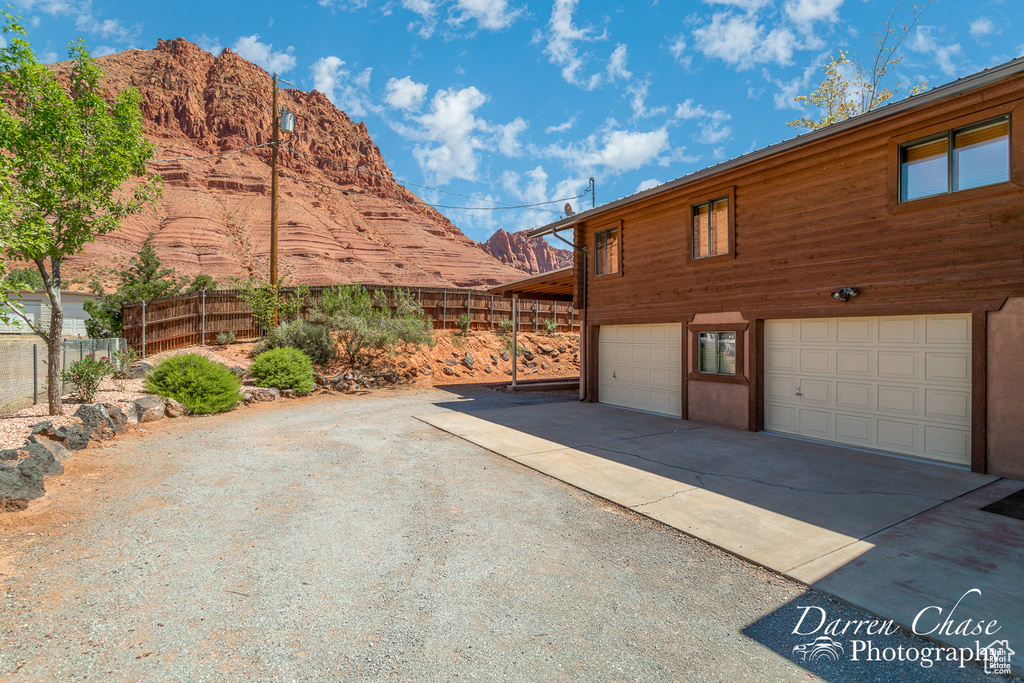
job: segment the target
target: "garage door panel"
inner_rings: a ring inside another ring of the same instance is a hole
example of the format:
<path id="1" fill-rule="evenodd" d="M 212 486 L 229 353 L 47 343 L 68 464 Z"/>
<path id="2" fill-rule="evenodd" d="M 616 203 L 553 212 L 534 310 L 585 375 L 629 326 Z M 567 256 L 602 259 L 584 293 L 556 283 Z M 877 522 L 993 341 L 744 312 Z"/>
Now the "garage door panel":
<path id="1" fill-rule="evenodd" d="M 920 361 L 918 352 L 903 352 L 880 350 L 878 354 L 878 377 L 885 379 L 892 379 L 915 380 L 921 379 L 920 374 Z"/>
<path id="2" fill-rule="evenodd" d="M 599 334 L 600 360 L 598 394 L 602 403 L 678 416 L 682 414 L 682 324 L 656 325 L 601 326 Z"/>
<path id="3" fill-rule="evenodd" d="M 965 465 L 970 465 L 972 369 L 971 315 L 948 315 L 765 321 L 765 429 L 813 438 L 928 458 Z"/>

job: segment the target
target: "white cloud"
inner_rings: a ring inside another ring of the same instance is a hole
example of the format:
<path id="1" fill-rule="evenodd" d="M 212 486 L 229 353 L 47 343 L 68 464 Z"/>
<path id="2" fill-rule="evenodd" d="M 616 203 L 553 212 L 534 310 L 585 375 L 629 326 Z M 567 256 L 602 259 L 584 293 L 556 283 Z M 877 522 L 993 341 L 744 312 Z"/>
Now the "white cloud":
<path id="1" fill-rule="evenodd" d="M 970 34 L 976 38 L 980 38 L 992 34 L 995 30 L 994 22 L 989 17 L 980 17 L 970 24 Z"/>
<path id="2" fill-rule="evenodd" d="M 633 120 L 660 115 L 667 111 L 667 107 L 663 106 L 649 109 L 646 104 L 650 82 L 646 80 L 631 84 L 626 88 L 631 96 L 630 103 L 633 113 Z"/>
<path id="3" fill-rule="evenodd" d="M 766 6 L 772 0 L 704 0 L 710 4 L 722 4 L 737 7 L 752 12 L 756 11 Z"/>
<path id="4" fill-rule="evenodd" d="M 535 204 L 551 200 L 547 191 L 548 175 L 540 165 L 525 173 L 525 184 L 521 182 L 524 178 L 514 171 L 507 170 L 502 173 L 500 180 L 504 189 L 524 203 Z"/>
<path id="5" fill-rule="evenodd" d="M 298 60 L 291 54 L 294 49 L 291 45 L 283 52 L 273 52 L 273 44 L 263 43 L 259 40 L 259 34 L 252 35 L 238 38 L 232 46 L 232 50 L 240 56 L 260 66 L 271 73 L 285 73 L 295 68 Z"/>
<path id="6" fill-rule="evenodd" d="M 196 37 L 196 42 L 202 49 L 215 55 L 219 55 L 223 48 L 220 42 L 219 38 L 210 36 L 204 33 Z"/>
<path id="7" fill-rule="evenodd" d="M 1 35 L 0 36 L 0 49 L 6 48 L 7 46 L 7 42 L 5 38 Z"/>
<path id="8" fill-rule="evenodd" d="M 460 25 L 468 19 L 476 20 L 480 28 L 491 30 L 501 30 L 507 28 L 513 24 L 517 18 L 524 14 L 525 8 L 509 9 L 507 0 L 456 0 L 456 8 L 462 12 L 457 15 L 453 13 L 450 23 L 454 25 Z"/>
<path id="9" fill-rule="evenodd" d="M 811 80 L 818 71 L 820 62 L 827 59 L 827 55 L 819 55 L 814 61 L 804 69 L 801 75 L 794 78 L 788 82 L 774 80 L 775 85 L 780 89 L 773 96 L 774 105 L 775 109 L 791 109 L 804 112 L 805 106 L 794 100 L 797 96 L 807 94 L 811 88 Z M 764 78 L 767 80 L 771 77 L 766 73 Z"/>
<path id="10" fill-rule="evenodd" d="M 21 10 L 28 12 L 37 11 L 54 16 L 74 17 L 76 30 L 98 35 L 104 39 L 119 42 L 129 42 L 137 38 L 141 33 L 141 25 L 134 25 L 127 27 L 116 19 L 100 19 L 93 13 L 90 0 L 15 0 L 14 5 Z"/>
<path id="11" fill-rule="evenodd" d="M 729 138 L 732 132 L 731 126 L 722 126 L 719 122 L 713 122 L 701 125 L 701 132 L 695 139 L 702 144 L 712 145 L 717 144 Z"/>
<path id="12" fill-rule="evenodd" d="M 117 53 L 119 51 L 116 48 L 108 46 L 101 45 L 96 48 L 92 53 L 92 57 L 98 58 L 106 56 Z"/>
<path id="13" fill-rule="evenodd" d="M 421 38 L 428 39 L 432 36 L 436 28 L 437 20 L 437 8 L 434 2 L 430 0 L 402 0 L 402 7 L 415 13 L 420 15 L 423 21 L 417 22 L 411 22 L 408 27 L 410 31 L 418 28 L 418 33 Z"/>
<path id="14" fill-rule="evenodd" d="M 495 134 L 498 150 L 503 154 L 510 157 L 516 157 L 520 156 L 522 146 L 518 139 L 519 134 L 526 130 L 528 126 L 527 122 L 521 118 L 518 117 L 508 124 L 489 127 L 487 129 Z"/>
<path id="15" fill-rule="evenodd" d="M 541 151 L 548 156 L 561 159 L 570 165 L 586 169 L 601 167 L 616 173 L 634 170 L 653 162 L 660 162 L 659 155 L 669 151 L 668 131 L 664 128 L 647 132 L 616 130 L 605 131 L 600 137 L 593 135 L 578 143 L 573 143 L 564 147 L 548 146 Z"/>
<path id="16" fill-rule="evenodd" d="M 569 83 L 587 90 L 595 89 L 601 83 L 601 74 L 597 73 L 584 77 L 579 73 L 583 66 L 583 58 L 578 54 L 576 43 L 606 40 L 607 33 L 595 34 L 593 27 L 578 28 L 573 24 L 572 15 L 579 0 L 555 0 L 546 35 L 539 31 L 535 33 L 534 42 L 547 42 L 544 50 L 552 64 L 562 67 L 562 77 Z"/>
<path id="17" fill-rule="evenodd" d="M 669 46 L 669 52 L 676 61 L 685 68 L 689 68 L 692 63 L 692 56 L 685 54 L 688 46 L 684 36 L 679 34 Z"/>
<path id="18" fill-rule="evenodd" d="M 938 38 L 934 35 L 935 27 L 919 25 L 910 44 L 910 49 L 919 52 L 932 55 L 939 67 L 946 76 L 953 77 L 964 71 L 973 71 L 974 69 L 968 65 L 962 64 L 963 58 L 963 51 L 959 43 L 953 43 L 946 45 L 940 44 Z"/>
<path id="19" fill-rule="evenodd" d="M 634 192 L 635 193 L 641 192 L 645 190 L 650 189 L 657 186 L 661 184 L 661 181 L 652 178 L 643 181 L 639 184 Z"/>
<path id="20" fill-rule="evenodd" d="M 692 119 L 705 117 L 709 114 L 702 105 L 693 106 L 693 99 L 687 99 L 676 107 L 675 118 L 688 119 Z"/>
<path id="21" fill-rule="evenodd" d="M 453 178 L 472 180 L 476 179 L 478 160 L 475 151 L 485 147 L 485 142 L 478 133 L 488 128 L 486 122 L 477 118 L 473 113 L 487 101 L 487 97 L 475 87 L 471 86 L 460 90 L 439 90 L 434 96 L 430 105 L 430 111 L 417 119 L 423 128 L 423 134 L 426 139 L 437 144 L 433 146 L 417 145 L 413 152 L 422 169 L 433 176 L 439 184 L 444 184 Z"/>
<path id="22" fill-rule="evenodd" d="M 793 21 L 802 24 L 807 24 L 824 20 L 835 23 L 838 19 L 838 11 L 844 0 L 791 0 L 785 4 L 785 12 Z"/>
<path id="23" fill-rule="evenodd" d="M 390 78 L 386 85 L 386 94 L 384 98 L 385 102 L 393 108 L 407 110 L 419 109 L 427 94 L 427 84 L 414 82 L 409 76 L 398 79 Z"/>
<path id="24" fill-rule="evenodd" d="M 619 44 L 613 52 L 608 62 L 606 70 L 609 82 L 613 82 L 618 79 L 628 80 L 633 74 L 627 70 L 626 66 L 628 57 L 627 52 L 627 46 L 623 44 Z"/>
<path id="25" fill-rule="evenodd" d="M 49 64 L 57 62 L 59 58 L 56 52 L 51 50 L 45 50 L 39 57 L 39 61 L 45 64 Z"/>
<path id="26" fill-rule="evenodd" d="M 367 111 L 378 111 L 369 101 L 368 90 L 373 68 L 366 68 L 354 76 L 345 67 L 346 62 L 335 56 L 327 56 L 319 59 L 309 68 L 314 81 L 314 88 L 324 94 L 336 106 L 344 110 L 351 116 L 366 116 Z"/>
<path id="27" fill-rule="evenodd" d="M 336 7 L 346 11 L 353 11 L 364 8 L 368 5 L 368 0 L 318 0 L 318 5 L 325 7 L 332 8 Z"/>
<path id="28" fill-rule="evenodd" d="M 550 126 L 544 129 L 545 134 L 549 134 L 557 132 L 564 132 L 570 130 L 575 124 L 577 120 L 577 116 L 574 116 L 570 119 L 560 124 Z"/>
<path id="29" fill-rule="evenodd" d="M 714 14 L 711 24 L 698 28 L 694 32 L 698 49 L 707 56 L 721 59 L 739 70 L 750 68 L 754 63 L 773 62 L 787 66 L 791 61 L 796 38 L 788 28 L 775 28 L 766 35 L 753 16 L 745 16 L 723 13 Z"/>

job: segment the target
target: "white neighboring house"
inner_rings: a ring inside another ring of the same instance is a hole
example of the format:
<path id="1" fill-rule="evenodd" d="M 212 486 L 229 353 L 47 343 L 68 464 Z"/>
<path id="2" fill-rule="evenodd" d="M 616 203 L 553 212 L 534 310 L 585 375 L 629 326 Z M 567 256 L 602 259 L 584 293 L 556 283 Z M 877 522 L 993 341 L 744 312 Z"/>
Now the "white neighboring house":
<path id="1" fill-rule="evenodd" d="M 84 321 L 91 317 L 84 309 L 84 301 L 97 299 L 98 295 L 94 293 L 69 291 L 61 291 L 61 299 L 64 311 L 63 337 L 88 337 Z M 18 294 L 12 294 L 12 298 L 21 302 L 27 315 L 37 324 L 48 330 L 51 317 L 51 306 L 45 290 L 36 292 L 22 292 Z M 14 313 L 10 322 L 6 324 L 0 321 L 0 334 L 24 334 L 32 332 L 22 320 Z"/>

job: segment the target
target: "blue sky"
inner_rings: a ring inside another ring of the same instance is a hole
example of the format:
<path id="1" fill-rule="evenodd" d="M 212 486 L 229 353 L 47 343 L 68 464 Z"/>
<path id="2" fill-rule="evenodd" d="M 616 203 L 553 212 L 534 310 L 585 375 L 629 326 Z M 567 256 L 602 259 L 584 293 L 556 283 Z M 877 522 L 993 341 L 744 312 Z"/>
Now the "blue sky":
<path id="1" fill-rule="evenodd" d="M 98 56 L 181 36 L 215 52 L 226 47 L 303 88 L 320 90 L 356 121 L 364 121 L 397 179 L 437 189 L 410 188 L 430 203 L 476 207 L 531 204 L 559 200 L 543 209 L 443 209 L 450 219 L 474 239 L 485 240 L 495 229 L 518 230 L 557 220 L 566 198 L 578 195 L 595 176 L 597 203 L 604 203 L 793 136 L 786 122 L 808 111 L 792 99 L 815 88 L 830 53 L 845 48 L 866 59 L 873 57 L 873 42 L 896 3 L 891 0 L 543 0 L 367 0 L 152 2 L 13 0 L 13 11 L 27 19 L 34 48 L 46 62 L 65 57 L 67 42 L 80 35 Z M 1024 0 L 934 0 L 904 42 L 897 74 L 907 91 L 915 83 L 942 84 L 1024 54 Z M 896 11 L 896 25 L 913 20 L 913 5 L 906 3 Z M 571 200 L 575 211 L 590 207 L 590 196 Z"/>

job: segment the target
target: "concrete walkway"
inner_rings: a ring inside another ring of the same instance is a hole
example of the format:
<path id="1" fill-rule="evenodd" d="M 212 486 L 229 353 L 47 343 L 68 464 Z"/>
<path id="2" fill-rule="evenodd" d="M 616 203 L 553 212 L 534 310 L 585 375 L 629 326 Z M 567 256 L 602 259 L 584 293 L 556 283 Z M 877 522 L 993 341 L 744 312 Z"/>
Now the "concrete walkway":
<path id="1" fill-rule="evenodd" d="M 422 416 L 423 421 L 522 464 L 669 525 L 747 559 L 910 628 L 920 611 L 919 634 L 956 647 L 975 647 L 978 636 L 955 632 L 962 619 L 999 623 L 982 647 L 997 637 L 1024 654 L 1024 522 L 979 509 L 1024 487 L 1024 483 L 916 461 L 839 447 L 729 429 L 594 404 L 560 403 L 507 409 Z M 953 627 L 937 628 L 948 615 L 953 617 Z"/>

